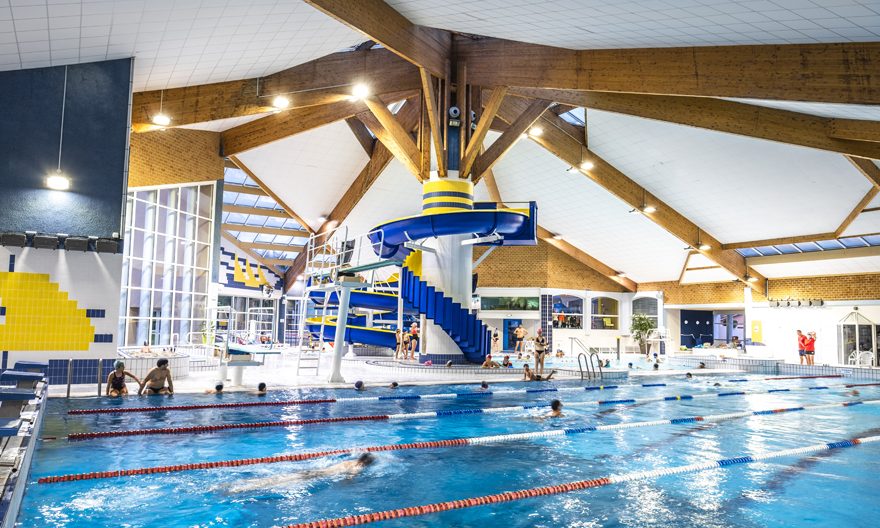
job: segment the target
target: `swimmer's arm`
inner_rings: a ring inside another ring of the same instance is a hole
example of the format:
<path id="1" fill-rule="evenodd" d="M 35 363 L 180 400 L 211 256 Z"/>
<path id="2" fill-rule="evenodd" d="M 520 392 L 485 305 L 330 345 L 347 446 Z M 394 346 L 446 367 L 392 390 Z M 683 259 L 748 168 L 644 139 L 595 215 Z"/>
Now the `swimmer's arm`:
<path id="1" fill-rule="evenodd" d="M 140 384 L 140 389 L 139 387 L 138 395 L 141 395 L 148 382 L 152 380 L 155 369 L 155 368 L 148 371 L 148 372 Z"/>
<path id="2" fill-rule="evenodd" d="M 127 371 L 124 371 L 124 375 L 131 377 L 134 381 L 140 385 L 141 382 L 140 381 L 135 375 Z"/>
<path id="3" fill-rule="evenodd" d="M 169 394 L 173 393 L 174 391 L 173 385 L 172 374 L 171 369 L 168 369 L 167 376 L 168 388 Z"/>

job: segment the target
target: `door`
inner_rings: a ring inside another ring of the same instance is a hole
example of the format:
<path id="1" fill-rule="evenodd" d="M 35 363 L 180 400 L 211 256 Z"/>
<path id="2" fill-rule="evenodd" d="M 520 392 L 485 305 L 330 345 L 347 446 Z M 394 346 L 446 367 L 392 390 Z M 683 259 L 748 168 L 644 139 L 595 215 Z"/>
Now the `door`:
<path id="1" fill-rule="evenodd" d="M 514 331 L 518 326 L 522 324 L 522 319 L 504 319 L 504 326 L 505 330 L 503 338 L 503 350 L 512 350 L 515 345 L 515 336 Z"/>

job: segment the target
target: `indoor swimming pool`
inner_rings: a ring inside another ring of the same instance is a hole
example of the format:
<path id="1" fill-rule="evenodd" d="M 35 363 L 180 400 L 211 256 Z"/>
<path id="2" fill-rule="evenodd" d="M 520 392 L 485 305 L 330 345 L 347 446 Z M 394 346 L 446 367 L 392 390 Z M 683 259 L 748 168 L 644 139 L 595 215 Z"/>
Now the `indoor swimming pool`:
<path id="1" fill-rule="evenodd" d="M 487 395 L 472 384 L 369 389 L 365 391 L 309 389 L 274 392 L 265 397 L 241 394 L 130 398 L 120 402 L 96 398 L 50 401 L 18 525 L 72 527 L 276 527 L 337 518 L 672 467 L 878 435 L 880 429 L 880 386 L 845 386 L 868 383 L 844 378 L 768 379 L 761 375 L 695 376 L 662 376 L 601 386 L 577 382 L 492 384 Z M 880 470 L 880 442 L 847 448 L 826 450 L 655 478 L 640 478 L 583 490 L 377 522 L 376 526 L 653 527 L 874 526 L 876 510 L 876 476 Z M 317 476 L 311 479 L 287 478 L 354 459 L 360 453 L 332 453 L 354 447 L 374 446 L 375 462 L 355 476 Z M 564 401 L 563 417 L 545 418 L 553 397 Z M 314 399 L 325 402 L 254 406 L 250 404 Z M 106 412 L 151 406 L 173 406 L 178 410 L 144 409 L 138 412 Z M 196 428 L 246 424 L 207 433 Z M 300 455 L 307 460 L 279 461 L 280 455 Z M 131 475 L 113 476 L 116 470 L 134 470 Z M 749 411 L 747 417 L 716 416 Z M 435 440 L 467 439 L 438 445 Z M 749 414 L 777 409 L 788 412 Z M 509 438 L 497 435 L 535 433 Z M 145 434 L 160 429 L 166 434 Z"/>

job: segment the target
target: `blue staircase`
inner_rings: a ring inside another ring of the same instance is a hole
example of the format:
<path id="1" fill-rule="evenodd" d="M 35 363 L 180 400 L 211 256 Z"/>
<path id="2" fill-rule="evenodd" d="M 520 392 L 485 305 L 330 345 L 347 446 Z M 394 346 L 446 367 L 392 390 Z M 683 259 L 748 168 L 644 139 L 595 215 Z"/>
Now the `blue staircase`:
<path id="1" fill-rule="evenodd" d="M 481 364 L 485 357 L 491 350 L 491 332 L 488 327 L 459 303 L 455 302 L 422 279 L 408 264 L 413 263 L 413 258 L 408 258 L 402 269 L 401 278 L 402 282 L 401 293 L 405 307 L 415 310 L 442 328 L 457 344 L 468 361 Z M 414 253 L 411 257 L 418 256 Z"/>

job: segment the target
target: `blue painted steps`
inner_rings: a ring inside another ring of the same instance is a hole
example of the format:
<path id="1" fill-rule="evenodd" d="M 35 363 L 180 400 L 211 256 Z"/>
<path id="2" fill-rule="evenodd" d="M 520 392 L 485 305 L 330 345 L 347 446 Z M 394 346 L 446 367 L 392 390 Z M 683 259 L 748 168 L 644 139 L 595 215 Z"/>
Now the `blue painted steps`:
<path id="1" fill-rule="evenodd" d="M 491 330 L 468 310 L 414 274 L 407 267 L 403 267 L 401 275 L 402 284 L 401 293 L 405 307 L 415 310 L 442 328 L 457 344 L 468 361 L 476 363 L 482 363 L 486 355 L 491 352 Z"/>

